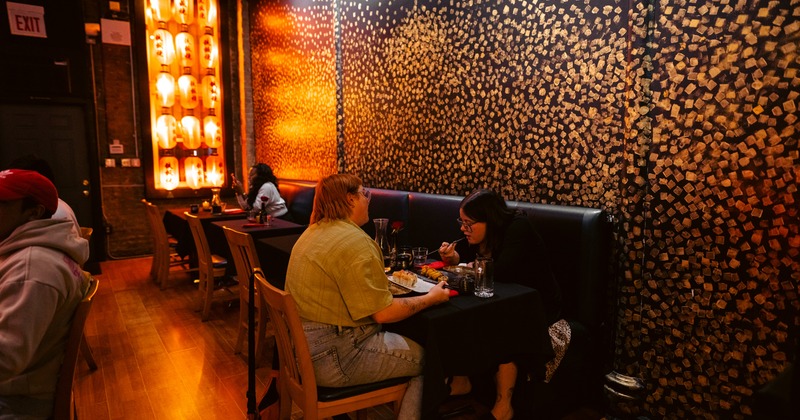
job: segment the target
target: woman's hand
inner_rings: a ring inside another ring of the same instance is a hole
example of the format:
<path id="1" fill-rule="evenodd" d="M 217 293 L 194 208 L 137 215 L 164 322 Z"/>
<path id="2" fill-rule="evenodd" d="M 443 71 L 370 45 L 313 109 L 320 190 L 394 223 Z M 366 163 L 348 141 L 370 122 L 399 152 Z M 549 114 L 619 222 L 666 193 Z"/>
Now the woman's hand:
<path id="1" fill-rule="evenodd" d="M 460 260 L 460 256 L 455 250 L 456 242 L 451 243 L 443 242 L 438 251 L 442 261 L 449 265 L 457 265 Z"/>
<path id="2" fill-rule="evenodd" d="M 234 192 L 238 194 L 242 194 L 244 193 L 244 189 L 242 184 L 241 183 L 236 177 L 234 173 L 231 173 L 231 185 Z"/>

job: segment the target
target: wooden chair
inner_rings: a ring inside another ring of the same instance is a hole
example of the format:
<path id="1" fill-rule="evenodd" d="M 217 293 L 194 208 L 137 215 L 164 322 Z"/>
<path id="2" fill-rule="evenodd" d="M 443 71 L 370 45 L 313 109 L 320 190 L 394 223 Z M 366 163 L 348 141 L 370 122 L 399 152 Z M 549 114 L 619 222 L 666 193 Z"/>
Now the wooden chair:
<path id="1" fill-rule="evenodd" d="M 143 199 L 142 202 L 145 206 L 148 220 L 152 231 L 154 247 L 153 261 L 151 266 L 150 275 L 151 279 L 158 284 L 162 291 L 167 285 L 170 273 L 184 273 L 197 271 L 197 269 L 189 267 L 189 262 L 178 255 L 174 250 L 177 241 L 169 236 L 167 233 L 162 220 L 163 215 L 159 208 L 153 204 Z"/>
<path id="2" fill-rule="evenodd" d="M 98 366 L 93 356 L 93 354 L 84 335 L 83 337 L 82 335 L 80 348 L 83 355 L 85 359 L 87 364 L 92 371 L 96 370 Z M 89 227 L 80 227 L 81 237 L 89 242 L 93 232 L 93 228 Z"/>
<path id="3" fill-rule="evenodd" d="M 236 270 L 238 282 L 240 305 L 239 323 L 237 337 L 235 343 L 235 353 L 241 353 L 245 336 L 248 330 L 249 277 L 260 265 L 252 236 L 250 234 L 241 232 L 224 226 L 224 232 L 231 251 Z M 266 335 L 266 326 L 268 318 L 266 309 L 259 304 L 260 300 L 256 297 L 255 301 L 256 315 L 256 360 L 260 362 Z"/>
<path id="4" fill-rule="evenodd" d="M 293 401 L 303 412 L 305 420 L 314 420 L 351 412 L 387 403 L 393 403 L 395 415 L 397 415 L 409 378 L 396 378 L 374 383 L 342 388 L 326 388 L 317 386 L 308 345 L 294 299 L 289 293 L 280 290 L 269 284 L 263 274 L 259 270 L 255 275 L 255 284 L 263 305 L 266 305 L 276 332 L 280 367 L 278 377 L 278 388 L 280 396 L 280 419 L 290 419 Z"/>
<path id="5" fill-rule="evenodd" d="M 72 387 L 78 356 L 83 340 L 84 327 L 96 293 L 98 288 L 99 280 L 91 279 L 87 292 L 74 313 L 67 340 L 64 358 L 56 385 L 55 400 L 53 418 L 57 420 L 69 420 L 77 418 L 77 414 Z"/>
<path id="6" fill-rule="evenodd" d="M 225 278 L 227 264 L 227 260 L 217 255 L 212 254 L 201 222 L 198 217 L 187 212 L 186 211 L 185 215 L 193 237 L 197 251 L 199 284 L 198 305 L 201 311 L 201 317 L 202 321 L 207 321 L 212 303 L 216 301 L 225 301 L 232 300 L 238 297 L 238 292 L 232 288 L 228 287 L 222 282 Z M 217 279 L 222 281 L 217 285 Z"/>

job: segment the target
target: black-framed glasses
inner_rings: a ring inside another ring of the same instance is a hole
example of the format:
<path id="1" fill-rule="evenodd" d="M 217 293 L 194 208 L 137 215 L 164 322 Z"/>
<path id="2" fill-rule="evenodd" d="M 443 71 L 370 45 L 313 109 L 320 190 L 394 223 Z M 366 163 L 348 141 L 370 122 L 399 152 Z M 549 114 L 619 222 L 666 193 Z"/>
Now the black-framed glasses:
<path id="1" fill-rule="evenodd" d="M 472 221 L 467 221 L 460 219 L 462 218 L 457 218 L 456 220 L 460 227 L 462 227 L 467 231 L 472 231 L 472 226 L 478 222 Z"/>
<path id="2" fill-rule="evenodd" d="M 365 189 L 360 190 L 359 193 L 361 193 L 369 202 L 371 198 L 371 194 L 369 190 L 365 188 Z"/>

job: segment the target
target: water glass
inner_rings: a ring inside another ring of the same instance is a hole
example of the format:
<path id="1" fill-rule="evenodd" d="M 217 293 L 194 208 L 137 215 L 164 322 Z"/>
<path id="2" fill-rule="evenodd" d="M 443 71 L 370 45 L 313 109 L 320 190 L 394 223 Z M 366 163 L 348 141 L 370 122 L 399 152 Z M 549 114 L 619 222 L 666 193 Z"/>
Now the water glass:
<path id="1" fill-rule="evenodd" d="M 493 265 L 493 260 L 490 258 L 480 257 L 474 262 L 475 278 L 474 295 L 483 298 L 488 298 L 493 296 L 494 292 Z"/>
<path id="2" fill-rule="evenodd" d="M 406 246 L 402 246 L 398 248 L 395 260 L 396 269 L 401 270 L 406 270 L 411 266 L 412 262 L 412 251 L 410 247 Z"/>
<path id="3" fill-rule="evenodd" d="M 413 267 L 418 269 L 422 267 L 427 262 L 428 250 L 426 247 L 413 247 L 412 250 Z"/>
<path id="4" fill-rule="evenodd" d="M 259 217 L 260 211 L 256 209 L 251 209 L 247 211 L 247 221 L 251 223 L 255 223 L 259 221 Z"/>

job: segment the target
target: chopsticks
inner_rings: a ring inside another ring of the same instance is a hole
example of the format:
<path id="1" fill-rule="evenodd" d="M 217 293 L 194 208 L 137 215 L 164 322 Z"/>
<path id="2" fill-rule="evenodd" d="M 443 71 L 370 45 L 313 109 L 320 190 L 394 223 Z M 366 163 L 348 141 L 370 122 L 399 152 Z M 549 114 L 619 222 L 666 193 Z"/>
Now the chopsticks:
<path id="1" fill-rule="evenodd" d="M 467 237 L 462 237 L 450 242 L 451 245 L 456 243 L 466 238 Z M 439 251 L 439 248 L 435 249 L 435 250 L 428 253 L 427 256 L 433 255 Z"/>

